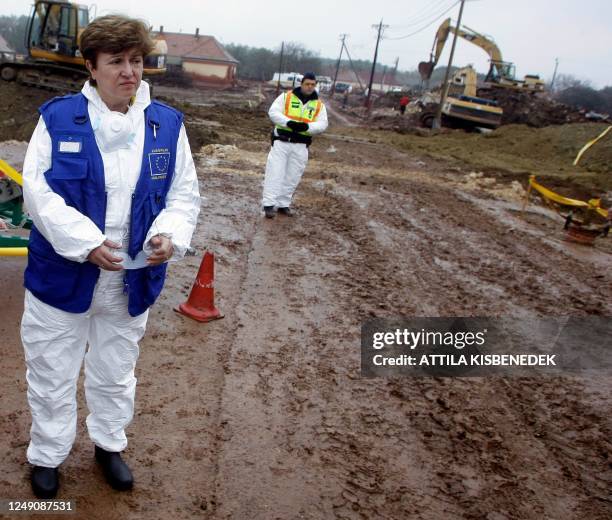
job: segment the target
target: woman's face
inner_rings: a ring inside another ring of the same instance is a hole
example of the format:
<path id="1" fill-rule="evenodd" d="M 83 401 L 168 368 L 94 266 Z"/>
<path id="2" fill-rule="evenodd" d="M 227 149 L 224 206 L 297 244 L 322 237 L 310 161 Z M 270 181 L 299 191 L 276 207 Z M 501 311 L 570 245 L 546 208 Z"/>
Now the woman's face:
<path id="1" fill-rule="evenodd" d="M 97 83 L 97 87 L 101 97 L 108 104 L 118 105 L 123 103 L 128 104 L 131 97 L 135 95 L 141 81 L 143 72 L 143 60 L 142 51 L 135 49 L 131 49 L 115 54 L 103 52 L 98 52 L 96 67 L 94 68 L 88 59 L 86 65 L 92 77 Z"/>

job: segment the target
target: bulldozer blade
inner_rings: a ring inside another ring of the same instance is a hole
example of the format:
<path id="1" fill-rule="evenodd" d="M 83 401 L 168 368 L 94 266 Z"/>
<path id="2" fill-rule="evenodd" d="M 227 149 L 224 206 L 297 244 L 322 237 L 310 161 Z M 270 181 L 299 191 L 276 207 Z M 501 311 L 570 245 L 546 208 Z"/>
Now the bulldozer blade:
<path id="1" fill-rule="evenodd" d="M 430 61 L 431 62 L 420 62 L 418 66 L 418 70 L 423 80 L 427 80 L 430 79 L 434 68 L 434 64 Z"/>

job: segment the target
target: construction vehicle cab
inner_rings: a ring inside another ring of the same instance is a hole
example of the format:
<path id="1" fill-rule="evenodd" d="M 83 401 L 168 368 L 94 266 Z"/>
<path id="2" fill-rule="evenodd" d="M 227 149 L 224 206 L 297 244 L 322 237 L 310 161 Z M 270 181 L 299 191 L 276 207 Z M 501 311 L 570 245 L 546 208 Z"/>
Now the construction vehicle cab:
<path id="1" fill-rule="evenodd" d="M 450 81 L 448 95 L 442 109 L 442 126 L 467 129 L 484 128 L 494 129 L 500 126 L 502 122 L 503 110 L 495 101 L 477 96 L 477 74 L 473 67 L 469 66 L 456 71 Z M 426 127 L 432 127 L 435 116 L 435 105 L 423 109 L 420 119 L 422 125 Z"/>
<path id="2" fill-rule="evenodd" d="M 26 45 L 31 57 L 61 62 L 78 64 L 82 62 L 78 46 L 78 42 L 80 35 L 89 22 L 89 16 L 88 7 L 67 2 L 45 1 L 38 1 L 34 6 L 26 34 Z"/>
<path id="3" fill-rule="evenodd" d="M 27 57 L 0 57 L 0 77 L 6 81 L 17 81 L 22 84 L 64 91 L 79 91 L 88 76 L 84 60 L 79 51 L 80 36 L 89 23 L 89 10 L 87 6 L 74 3 L 64 0 L 36 0 L 27 27 L 25 37 L 25 45 L 29 53 Z M 148 75 L 166 73 L 166 57 L 168 49 L 166 41 L 158 38 L 155 42 L 155 47 L 152 53 L 145 57 L 143 73 Z"/>

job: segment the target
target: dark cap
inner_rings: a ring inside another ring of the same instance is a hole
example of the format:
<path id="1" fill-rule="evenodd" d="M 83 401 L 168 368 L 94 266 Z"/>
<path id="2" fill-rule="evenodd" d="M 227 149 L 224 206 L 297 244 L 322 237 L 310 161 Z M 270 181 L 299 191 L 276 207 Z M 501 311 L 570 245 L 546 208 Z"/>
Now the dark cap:
<path id="1" fill-rule="evenodd" d="M 317 81 L 316 78 L 315 74 L 312 72 L 307 72 L 303 74 L 302 82 L 306 79 Z"/>

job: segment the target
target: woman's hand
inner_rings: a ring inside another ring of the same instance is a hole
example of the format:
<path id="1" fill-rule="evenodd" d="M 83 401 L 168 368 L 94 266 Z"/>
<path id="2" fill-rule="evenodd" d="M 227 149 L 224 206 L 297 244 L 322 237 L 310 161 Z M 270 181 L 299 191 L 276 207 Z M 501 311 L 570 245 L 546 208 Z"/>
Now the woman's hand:
<path id="1" fill-rule="evenodd" d="M 158 265 L 170 259 L 174 251 L 174 248 L 171 239 L 162 235 L 154 235 L 149 242 L 153 248 L 153 252 L 147 259 L 147 263 L 152 266 Z"/>
<path id="2" fill-rule="evenodd" d="M 120 248 L 120 245 L 110 240 L 105 240 L 103 244 L 92 250 L 88 255 L 87 260 L 103 269 L 110 271 L 118 271 L 123 269 L 122 265 L 116 262 L 122 262 L 122 258 L 114 255 L 110 248 L 115 249 Z"/>

